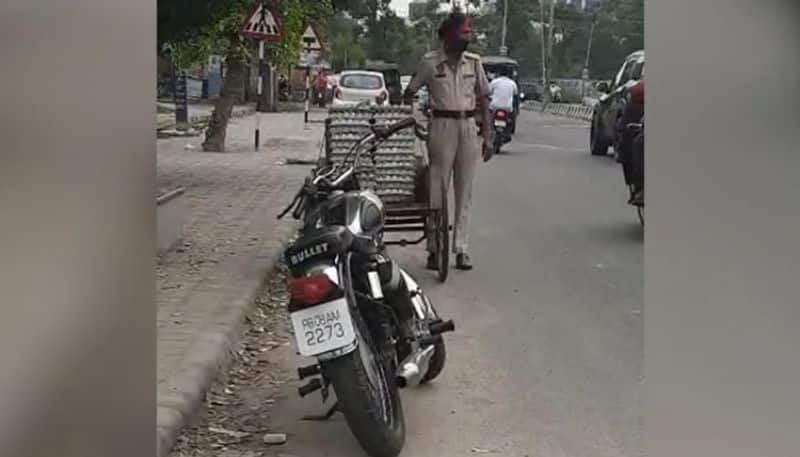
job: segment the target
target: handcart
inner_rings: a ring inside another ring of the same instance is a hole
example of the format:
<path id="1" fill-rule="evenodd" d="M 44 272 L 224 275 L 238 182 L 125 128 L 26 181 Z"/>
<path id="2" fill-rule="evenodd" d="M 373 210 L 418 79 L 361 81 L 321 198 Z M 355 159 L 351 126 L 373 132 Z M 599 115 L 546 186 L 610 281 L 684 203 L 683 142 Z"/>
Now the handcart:
<path id="1" fill-rule="evenodd" d="M 424 242 L 431 243 L 438 260 L 437 270 L 439 281 L 446 281 L 449 269 L 450 229 L 447 192 L 440 192 L 442 201 L 435 205 L 430 201 L 429 182 L 429 169 L 425 154 L 424 140 L 427 133 L 423 128 L 400 131 L 373 149 L 360 163 L 358 177 L 361 187 L 375 192 L 385 205 L 386 215 L 384 234 L 401 234 L 400 237 L 387 236 L 383 243 L 390 245 L 415 245 Z M 348 150 L 373 127 L 389 125 L 414 115 L 412 106 L 373 106 L 359 105 L 351 107 L 332 107 L 325 122 L 325 130 L 323 140 L 323 159 L 328 163 L 341 163 Z M 417 234 L 408 239 L 403 236 L 409 234 Z"/>

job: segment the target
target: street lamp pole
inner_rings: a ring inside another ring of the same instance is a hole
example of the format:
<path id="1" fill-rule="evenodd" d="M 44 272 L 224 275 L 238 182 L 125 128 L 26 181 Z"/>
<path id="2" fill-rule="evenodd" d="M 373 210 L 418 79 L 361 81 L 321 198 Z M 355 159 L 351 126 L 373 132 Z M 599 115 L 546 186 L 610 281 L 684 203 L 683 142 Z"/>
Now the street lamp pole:
<path id="1" fill-rule="evenodd" d="M 503 13 L 503 18 L 501 38 L 500 55 L 504 56 L 507 55 L 506 37 L 507 35 L 507 22 L 508 4 L 508 0 L 504 0 Z"/>

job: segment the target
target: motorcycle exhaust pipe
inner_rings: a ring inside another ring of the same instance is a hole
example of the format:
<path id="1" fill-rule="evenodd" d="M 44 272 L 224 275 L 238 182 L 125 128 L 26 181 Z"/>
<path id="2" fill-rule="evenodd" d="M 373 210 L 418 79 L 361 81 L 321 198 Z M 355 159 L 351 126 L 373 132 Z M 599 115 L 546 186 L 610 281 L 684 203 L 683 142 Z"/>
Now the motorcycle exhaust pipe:
<path id="1" fill-rule="evenodd" d="M 396 378 L 399 387 L 403 388 L 416 386 L 420 384 L 422 379 L 429 369 L 429 364 L 435 350 L 434 346 L 428 346 L 411 354 L 402 362 L 398 368 Z"/>

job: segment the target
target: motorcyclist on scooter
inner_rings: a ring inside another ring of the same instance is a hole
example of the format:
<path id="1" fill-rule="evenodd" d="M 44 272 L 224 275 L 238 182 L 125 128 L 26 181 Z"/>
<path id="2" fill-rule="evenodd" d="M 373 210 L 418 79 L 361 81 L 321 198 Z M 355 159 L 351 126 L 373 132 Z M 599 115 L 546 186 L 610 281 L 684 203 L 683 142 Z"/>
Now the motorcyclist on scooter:
<path id="1" fill-rule="evenodd" d="M 491 80 L 489 87 L 490 93 L 490 109 L 493 115 L 496 110 L 501 109 L 505 110 L 509 114 L 509 118 L 513 121 L 516 117 L 515 108 L 515 100 L 519 93 L 518 85 L 511 78 L 511 69 L 502 67 L 499 71 L 499 76 Z"/>

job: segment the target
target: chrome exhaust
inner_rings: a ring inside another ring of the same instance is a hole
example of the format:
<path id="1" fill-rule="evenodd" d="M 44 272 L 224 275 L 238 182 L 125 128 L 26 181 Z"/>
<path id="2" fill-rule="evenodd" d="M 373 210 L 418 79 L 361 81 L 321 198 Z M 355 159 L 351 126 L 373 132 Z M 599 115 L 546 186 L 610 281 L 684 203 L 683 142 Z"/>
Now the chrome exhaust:
<path id="1" fill-rule="evenodd" d="M 417 350 L 406 358 L 399 366 L 396 375 L 398 386 L 402 388 L 415 386 L 419 385 L 422 379 L 429 369 L 429 364 L 435 350 L 434 346 L 430 345 L 422 349 Z"/>

